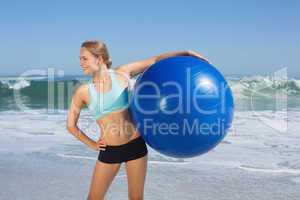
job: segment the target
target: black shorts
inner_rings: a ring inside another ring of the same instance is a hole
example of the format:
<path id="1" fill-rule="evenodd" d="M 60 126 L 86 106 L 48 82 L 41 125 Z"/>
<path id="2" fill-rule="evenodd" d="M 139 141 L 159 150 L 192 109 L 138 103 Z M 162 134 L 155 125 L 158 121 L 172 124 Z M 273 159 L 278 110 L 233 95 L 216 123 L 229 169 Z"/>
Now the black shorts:
<path id="1" fill-rule="evenodd" d="M 113 145 L 115 146 L 107 145 L 105 148 L 105 150 L 101 150 L 99 151 L 98 160 L 105 163 L 120 163 L 125 162 L 143 157 L 148 153 L 147 147 L 142 137 L 140 135 L 139 137 L 132 140 L 125 144 L 121 145 Z"/>

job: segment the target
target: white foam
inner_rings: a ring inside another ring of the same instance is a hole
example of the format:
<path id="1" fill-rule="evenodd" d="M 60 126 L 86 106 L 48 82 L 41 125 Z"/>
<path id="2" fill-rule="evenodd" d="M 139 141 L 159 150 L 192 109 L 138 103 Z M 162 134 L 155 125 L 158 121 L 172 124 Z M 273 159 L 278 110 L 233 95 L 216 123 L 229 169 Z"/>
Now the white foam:
<path id="1" fill-rule="evenodd" d="M 2 84 L 3 84 L 7 85 L 9 89 L 18 90 L 23 89 L 21 88 L 29 87 L 31 84 L 32 83 L 28 80 L 23 79 L 19 79 L 13 82 L 8 81 L 10 80 L 0 80 Z"/>
<path id="2" fill-rule="evenodd" d="M 264 168 L 252 166 L 240 166 L 239 168 L 244 170 L 257 172 L 270 173 L 278 173 L 282 174 L 280 173 L 295 174 L 300 174 L 300 170 L 290 169 L 280 169 Z"/>
<path id="3" fill-rule="evenodd" d="M 96 158 L 94 157 L 82 156 L 74 155 L 70 155 L 59 153 L 56 155 L 58 156 L 66 158 L 82 159 L 89 160 L 96 160 Z"/>
<path id="4" fill-rule="evenodd" d="M 222 142 L 215 148 L 207 153 L 200 156 L 189 159 L 180 160 L 162 155 L 153 150 L 149 146 L 149 162 L 155 165 L 175 165 L 194 168 L 205 164 L 235 168 L 242 166 L 246 170 L 245 166 L 262 166 L 258 169 L 247 168 L 247 170 L 266 172 L 298 174 L 300 168 L 298 163 L 300 151 L 299 145 L 300 141 L 300 125 L 299 121 L 300 115 L 300 111 L 289 111 L 288 118 L 289 127 L 287 132 L 282 133 L 265 124 L 257 115 L 272 120 L 273 116 L 272 111 L 265 111 L 257 111 L 255 114 L 250 111 L 235 112 L 235 118 L 232 126 L 225 139 L 228 142 Z M 1 151 L 13 152 L 18 151 L 22 152 L 24 150 L 29 151 L 46 150 L 54 146 L 61 146 L 50 152 L 65 158 L 94 160 L 95 158 L 86 155 L 88 150 L 86 146 L 79 141 L 65 129 L 67 112 L 62 112 L 50 114 L 45 110 L 28 110 L 28 112 L 10 111 L 0 112 L 0 143 Z M 100 132 L 99 128 L 92 117 L 88 112 L 82 112 L 79 122 L 79 126 L 87 135 L 93 139 L 99 137 Z"/>
<path id="5" fill-rule="evenodd" d="M 189 162 L 180 162 L 166 161 L 151 160 L 147 161 L 152 164 L 165 165 L 187 165 L 192 163 Z"/>
<path id="6" fill-rule="evenodd" d="M 17 76 L 19 77 L 10 76 L 12 77 L 6 76 L 8 77 L 0 77 L 0 81 L 2 82 L 3 81 L 15 81 L 19 79 L 32 80 L 41 80 L 47 78 L 47 76 L 41 76 L 27 77 Z"/>
<path id="7" fill-rule="evenodd" d="M 147 161 L 152 164 L 167 165 L 183 165 L 190 164 L 190 162 L 181 162 L 167 161 L 151 160 Z M 56 155 L 60 157 L 76 159 L 91 160 L 96 160 L 96 158 L 94 157 L 83 156 L 77 155 L 64 154 L 62 153 L 57 153 Z"/>
<path id="8" fill-rule="evenodd" d="M 259 75 L 257 76 L 250 76 L 242 77 L 241 79 L 237 80 L 229 80 L 228 82 L 233 92 L 235 98 L 239 99 L 240 98 L 247 98 L 250 96 L 248 95 L 253 96 L 253 95 L 263 97 L 270 98 L 270 94 L 274 96 L 274 92 L 278 92 L 279 91 L 289 95 L 299 94 L 300 90 L 300 80 L 283 78 L 274 76 L 275 77 L 269 76 L 263 76 Z M 277 95 L 276 98 L 280 98 Z"/>

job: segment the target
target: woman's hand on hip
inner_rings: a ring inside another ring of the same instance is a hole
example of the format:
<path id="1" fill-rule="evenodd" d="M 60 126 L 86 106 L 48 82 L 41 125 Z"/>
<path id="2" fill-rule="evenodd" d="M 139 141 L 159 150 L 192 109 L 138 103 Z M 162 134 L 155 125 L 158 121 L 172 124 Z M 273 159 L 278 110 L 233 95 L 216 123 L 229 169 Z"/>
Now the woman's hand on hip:
<path id="1" fill-rule="evenodd" d="M 98 141 L 94 141 L 91 146 L 91 148 L 97 151 L 102 150 L 104 151 L 106 146 L 107 146 L 106 142 L 105 142 L 104 138 L 100 138 Z"/>

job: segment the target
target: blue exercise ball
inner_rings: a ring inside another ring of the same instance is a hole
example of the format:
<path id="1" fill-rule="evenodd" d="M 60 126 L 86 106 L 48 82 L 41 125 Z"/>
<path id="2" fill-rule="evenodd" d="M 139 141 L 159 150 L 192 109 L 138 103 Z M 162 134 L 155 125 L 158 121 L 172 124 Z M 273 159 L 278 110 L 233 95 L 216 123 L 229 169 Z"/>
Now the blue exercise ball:
<path id="1" fill-rule="evenodd" d="M 134 123 L 143 138 L 148 145 L 157 151 L 165 155 L 173 157 L 182 158 L 193 157 L 207 152 L 216 146 L 225 136 L 232 122 L 233 118 L 234 106 L 232 93 L 225 79 L 219 71 L 209 63 L 195 57 L 189 56 L 179 56 L 161 60 L 151 66 L 141 74 L 134 85 L 130 102 L 130 109 Z"/>

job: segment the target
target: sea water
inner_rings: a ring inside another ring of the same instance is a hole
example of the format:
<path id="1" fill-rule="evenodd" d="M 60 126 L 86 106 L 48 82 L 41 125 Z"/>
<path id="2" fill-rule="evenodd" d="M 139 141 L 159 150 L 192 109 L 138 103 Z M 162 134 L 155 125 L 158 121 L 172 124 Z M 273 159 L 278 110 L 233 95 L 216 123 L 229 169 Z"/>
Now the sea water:
<path id="1" fill-rule="evenodd" d="M 149 147 L 149 172 L 146 183 L 145 196 L 149 199 L 289 199 L 300 199 L 300 79 L 275 80 L 268 76 L 227 76 L 235 101 L 235 113 L 232 126 L 223 141 L 214 149 L 203 155 L 187 159 L 180 159 L 168 157 L 158 153 Z M 17 179 L 8 186 L 3 179 L 13 181 L 16 177 L 5 174 L 3 170 L 9 170 L 10 165 L 21 164 L 20 158 L 27 157 L 26 162 L 42 159 L 46 162 L 63 162 L 59 169 L 68 173 L 64 167 L 72 163 L 72 167 L 84 164 L 89 171 L 84 171 L 88 178 L 82 178 L 88 183 L 97 154 L 80 142 L 66 130 L 66 118 L 73 91 L 78 85 L 86 83 L 87 78 L 79 76 L 68 76 L 48 82 L 47 76 L 22 79 L 15 77 L 0 77 L 0 159 L 1 199 L 37 199 L 40 193 L 33 189 L 36 187 L 34 180 L 28 188 L 32 191 L 14 190 Z M 92 139 L 98 138 L 100 131 L 89 111 L 85 108 L 81 113 L 78 125 Z M 108 195 L 109 199 L 127 199 L 126 188 L 120 189 L 119 185 L 126 184 L 125 169 L 122 168 L 113 185 Z M 68 191 L 61 190 L 62 199 L 82 199 L 90 185 L 84 184 L 81 189 L 77 188 L 73 197 L 68 197 Z M 42 174 L 41 169 L 30 165 L 33 172 Z M 54 93 L 49 100 L 49 87 L 50 83 Z M 48 197 L 42 199 L 56 199 L 55 192 Z M 7 191 L 14 191 L 15 198 L 8 198 L 12 194 Z M 57 182 L 57 187 L 65 184 Z M 49 101 L 52 103 L 49 108 Z"/>

